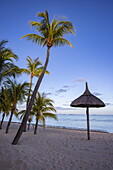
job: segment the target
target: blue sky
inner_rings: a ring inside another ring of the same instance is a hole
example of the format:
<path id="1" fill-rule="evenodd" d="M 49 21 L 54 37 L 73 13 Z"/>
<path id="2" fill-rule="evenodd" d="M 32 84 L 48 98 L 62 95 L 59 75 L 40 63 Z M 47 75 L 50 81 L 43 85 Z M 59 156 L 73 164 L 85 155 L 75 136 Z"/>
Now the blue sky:
<path id="1" fill-rule="evenodd" d="M 69 0 L 71 1 L 59 0 L 56 1 L 52 0 L 45 0 L 41 1 L 35 0 L 21 0 L 17 1 L 13 0 L 1 0 L 0 4 L 1 8 L 0 13 L 1 19 L 0 30 L 0 40 L 5 39 L 10 42 L 6 45 L 9 47 L 19 56 L 19 61 L 18 59 L 17 65 L 21 67 L 26 67 L 26 57 L 30 56 L 35 59 L 36 57 L 40 57 L 40 59 L 44 64 L 46 52 L 46 47 L 41 47 L 25 39 L 19 39 L 24 35 L 28 33 L 36 33 L 34 29 L 30 28 L 29 21 L 32 20 L 38 21 L 36 14 L 45 10 L 48 10 L 51 19 L 55 16 L 59 17 L 64 16 L 73 23 L 76 29 L 76 36 L 69 35 L 65 37 L 74 45 L 74 49 L 68 46 L 62 47 L 56 47 L 51 49 L 50 61 L 48 67 L 50 74 L 48 77 L 47 74 L 44 78 L 39 91 L 47 93 L 50 98 L 54 100 L 56 108 L 58 113 L 84 113 L 82 109 L 74 109 L 69 106 L 72 101 L 83 93 L 85 88 L 85 82 L 88 82 L 90 91 L 105 102 L 108 105 L 104 108 L 100 109 L 91 109 L 92 113 L 109 114 L 113 114 L 113 67 L 112 65 L 113 61 L 113 0 Z M 19 78 L 20 81 L 29 80 L 27 76 L 23 75 L 23 76 Z M 36 81 L 34 78 L 34 85 Z"/>

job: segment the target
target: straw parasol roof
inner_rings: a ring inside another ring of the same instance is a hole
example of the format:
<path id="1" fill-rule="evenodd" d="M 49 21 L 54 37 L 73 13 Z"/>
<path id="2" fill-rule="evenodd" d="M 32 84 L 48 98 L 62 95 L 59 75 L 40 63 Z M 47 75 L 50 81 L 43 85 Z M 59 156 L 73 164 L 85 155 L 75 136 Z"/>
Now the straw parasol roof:
<path id="1" fill-rule="evenodd" d="M 88 84 L 86 81 L 86 89 L 84 93 L 79 97 L 72 102 L 70 106 L 73 107 L 86 107 L 87 122 L 87 132 L 88 140 L 90 140 L 90 137 L 89 128 L 90 130 L 89 125 L 89 107 L 93 107 L 91 108 L 96 107 L 105 107 L 105 106 L 104 102 L 92 94 L 91 93 L 88 88 Z"/>
<path id="2" fill-rule="evenodd" d="M 105 105 L 102 100 L 101 100 L 92 94 L 91 93 L 88 88 L 88 85 L 86 81 L 86 89 L 84 93 L 79 97 L 72 102 L 70 106 L 75 107 L 104 107 Z"/>

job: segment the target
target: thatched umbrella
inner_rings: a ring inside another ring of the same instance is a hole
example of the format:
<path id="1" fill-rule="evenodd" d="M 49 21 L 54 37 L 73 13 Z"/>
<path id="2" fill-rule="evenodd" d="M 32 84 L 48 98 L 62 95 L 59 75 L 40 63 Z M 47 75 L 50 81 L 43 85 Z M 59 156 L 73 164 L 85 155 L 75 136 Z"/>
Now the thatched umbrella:
<path id="1" fill-rule="evenodd" d="M 91 93 L 88 88 L 88 85 L 86 81 L 86 89 L 84 93 L 79 97 L 72 102 L 70 106 L 75 107 L 86 107 L 87 122 L 87 130 L 88 140 L 90 140 L 89 125 L 89 107 L 93 107 L 91 108 L 96 107 L 105 107 L 105 104 L 102 102 L 104 101 L 102 101 L 98 98 L 92 94 Z"/>

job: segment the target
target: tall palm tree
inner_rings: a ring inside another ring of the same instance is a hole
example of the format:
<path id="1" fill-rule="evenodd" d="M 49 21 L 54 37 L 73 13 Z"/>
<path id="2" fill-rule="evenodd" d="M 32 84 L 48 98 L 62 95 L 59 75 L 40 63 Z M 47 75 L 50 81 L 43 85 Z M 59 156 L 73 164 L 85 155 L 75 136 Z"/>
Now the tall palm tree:
<path id="1" fill-rule="evenodd" d="M 26 98 L 25 99 L 26 95 L 27 97 L 28 91 L 29 84 L 25 82 L 21 84 L 19 83 L 18 85 L 15 80 L 14 82 L 10 80 L 8 80 L 6 85 L 7 85 L 9 92 L 8 91 L 9 95 L 9 96 L 11 103 L 11 111 L 8 123 L 6 129 L 6 133 L 8 133 L 9 127 L 10 126 L 13 115 L 16 110 L 17 104 L 19 101 L 20 103 L 23 102 Z"/>
<path id="2" fill-rule="evenodd" d="M 2 129 L 2 126 L 5 116 L 8 116 L 9 114 L 10 109 L 11 111 L 10 99 L 8 95 L 8 89 L 4 88 L 3 86 L 2 89 L 0 91 L 0 109 L 3 114 L 2 115 L 2 119 L 0 123 L 0 129 Z"/>
<path id="3" fill-rule="evenodd" d="M 12 76 L 12 75 L 14 76 L 16 71 L 18 70 L 19 73 L 19 69 L 18 67 L 14 65 L 13 59 L 16 59 L 17 61 L 18 57 L 16 54 L 15 55 L 11 49 L 5 47 L 5 46 L 8 41 L 3 40 L 1 41 L 0 42 L 0 84 L 2 80 L 2 78 L 3 78 L 7 76 Z"/>
<path id="4" fill-rule="evenodd" d="M 56 111 L 53 105 L 53 100 L 50 99 L 46 97 L 45 93 L 40 94 L 39 92 L 36 98 L 33 106 L 32 111 L 35 115 L 36 117 L 36 122 L 34 132 L 35 135 L 37 133 L 37 129 L 39 120 L 41 120 L 45 128 L 45 119 L 46 117 L 50 117 L 56 119 L 57 121 L 57 117 L 56 114 L 55 114 L 51 112 L 56 112 Z"/>
<path id="5" fill-rule="evenodd" d="M 33 105 L 34 99 L 36 98 L 36 94 L 38 90 L 44 76 L 44 74 L 46 70 L 49 60 L 50 52 L 51 47 L 56 46 L 61 46 L 68 45 L 72 47 L 73 47 L 71 43 L 66 39 L 65 40 L 64 36 L 69 33 L 74 34 L 74 29 L 73 24 L 69 21 L 62 21 L 55 18 L 53 19 L 51 23 L 50 23 L 48 11 L 44 11 L 46 12 L 39 12 L 37 16 L 41 18 L 41 22 L 31 21 L 31 26 L 35 27 L 39 34 L 28 34 L 23 36 L 22 38 L 26 38 L 25 37 L 29 40 L 42 46 L 46 46 L 47 48 L 46 60 L 45 62 L 43 71 L 40 76 L 37 82 L 34 90 L 30 101 L 25 114 L 23 120 L 17 133 L 12 143 L 16 145 L 18 142 L 18 141 L 22 134 L 23 130 L 24 127 L 29 115 Z"/>
<path id="6" fill-rule="evenodd" d="M 33 81 L 33 77 L 36 76 L 34 77 L 39 77 L 43 70 L 42 63 L 39 59 L 38 56 L 36 59 L 32 60 L 33 59 L 29 56 L 28 55 L 26 61 L 27 59 L 27 68 L 25 69 L 21 69 L 22 71 L 23 72 L 29 75 L 30 75 L 30 84 L 29 82 L 30 85 L 29 92 L 26 104 L 26 110 L 29 103 L 31 94 L 31 93 Z M 26 127 L 27 121 L 25 125 L 24 131 L 26 131 Z M 49 74 L 48 70 L 47 72 L 46 70 L 46 74 Z"/>
<path id="7" fill-rule="evenodd" d="M 6 43 L 8 43 L 9 42 L 4 40 L 0 41 L 0 60 L 1 58 L 0 67 L 0 72 L 1 70 L 1 66 L 3 70 L 3 67 L 8 67 L 9 69 L 8 63 L 10 66 L 10 63 L 13 63 L 13 59 L 18 59 L 18 56 L 16 54 L 15 55 L 11 49 L 5 47 Z"/>
<path id="8" fill-rule="evenodd" d="M 26 69 L 22 69 L 22 73 L 23 72 L 29 75 L 30 75 L 30 81 L 29 85 L 30 83 L 29 94 L 27 101 L 27 105 L 28 105 L 30 98 L 31 92 L 33 81 L 33 77 L 36 76 L 34 77 L 39 77 L 43 70 L 42 63 L 39 59 L 38 56 L 36 59 L 32 60 L 33 59 L 29 56 L 27 56 L 27 59 L 26 59 L 28 63 L 27 64 L 27 68 Z M 48 73 L 50 72 L 46 71 L 47 74 L 50 74 Z"/>

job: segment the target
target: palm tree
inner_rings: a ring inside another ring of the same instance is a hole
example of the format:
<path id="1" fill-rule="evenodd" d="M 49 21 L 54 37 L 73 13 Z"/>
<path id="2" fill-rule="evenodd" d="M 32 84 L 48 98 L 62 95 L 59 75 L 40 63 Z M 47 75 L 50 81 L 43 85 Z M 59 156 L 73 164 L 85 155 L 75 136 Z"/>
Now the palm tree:
<path id="1" fill-rule="evenodd" d="M 30 112 L 30 114 L 28 118 L 28 131 L 30 127 L 30 125 L 31 124 L 34 114 L 33 112 Z M 18 115 L 20 120 L 23 118 L 26 110 L 22 110 L 16 114 Z M 20 115 L 22 116 L 19 116 Z M 27 122 L 26 123 L 27 125 Z M 26 127 L 25 126 L 25 128 L 26 128 Z"/>
<path id="2" fill-rule="evenodd" d="M 26 59 L 28 63 L 27 65 L 27 69 L 21 69 L 22 71 L 23 72 L 29 75 L 30 75 L 30 85 L 29 92 L 26 105 L 26 110 L 29 103 L 31 94 L 32 87 L 33 81 L 32 83 L 34 75 L 35 77 L 39 77 L 43 70 L 42 64 L 38 57 L 36 59 L 32 60 L 33 59 L 29 56 L 27 56 L 27 59 Z M 24 131 L 26 131 L 26 123 L 25 126 Z M 46 74 L 49 74 L 48 70 L 47 72 L 46 70 Z"/>
<path id="3" fill-rule="evenodd" d="M 45 129 L 45 119 L 46 117 L 50 117 L 56 119 L 57 121 L 57 117 L 56 114 L 50 112 L 53 111 L 51 112 L 56 112 L 56 111 L 53 105 L 53 100 L 52 100 L 48 98 L 47 99 L 45 93 L 40 94 L 39 92 L 36 98 L 33 106 L 32 111 L 35 115 L 36 117 L 36 122 L 34 132 L 34 134 L 36 134 L 39 120 L 43 123 Z"/>
<path id="4" fill-rule="evenodd" d="M 56 46 L 61 46 L 68 45 L 72 47 L 73 47 L 71 43 L 66 39 L 65 40 L 64 35 L 68 34 L 69 33 L 74 34 L 74 29 L 73 24 L 69 21 L 62 21 L 55 18 L 53 19 L 51 23 L 50 24 L 48 11 L 44 11 L 46 12 L 39 12 L 37 16 L 41 18 L 41 22 L 31 21 L 31 26 L 35 27 L 39 34 L 28 34 L 23 36 L 22 38 L 28 37 L 27 38 L 27 39 L 42 46 L 46 46 L 47 48 L 46 60 L 45 62 L 43 71 L 40 76 L 36 84 L 30 101 L 25 114 L 23 120 L 17 133 L 12 143 L 16 145 L 18 142 L 18 141 L 22 134 L 24 126 L 27 121 L 31 110 L 33 105 L 34 99 L 36 98 L 36 94 L 38 90 L 44 76 L 44 74 L 46 70 L 49 60 L 50 52 L 51 47 Z"/>
<path id="5" fill-rule="evenodd" d="M 7 85 L 9 91 L 8 94 L 9 92 L 9 97 L 11 101 L 11 112 L 8 123 L 6 129 L 6 133 L 8 133 L 9 127 L 11 123 L 12 118 L 15 111 L 16 111 L 17 103 L 20 102 L 20 103 L 24 101 L 27 94 L 28 94 L 28 90 L 29 84 L 25 82 L 21 84 L 19 83 L 18 85 L 16 81 L 12 82 L 14 81 L 8 80 L 6 85 Z"/>
<path id="6" fill-rule="evenodd" d="M 16 59 L 17 61 L 18 57 L 16 54 L 15 55 L 11 49 L 5 47 L 5 46 L 8 41 L 3 40 L 1 41 L 0 42 L 0 83 L 1 83 L 3 78 L 7 76 L 12 76 L 13 74 L 13 77 L 18 70 L 19 73 L 19 69 L 18 67 L 14 65 L 13 60 L 14 59 Z"/>
<path id="7" fill-rule="evenodd" d="M 43 64 L 39 61 L 39 58 L 37 58 L 33 61 L 30 56 L 27 56 L 27 59 L 26 59 L 28 63 L 27 65 L 27 69 L 23 69 L 23 72 L 29 75 L 30 75 L 30 84 L 29 93 L 27 101 L 27 106 L 28 104 L 30 99 L 30 95 L 32 87 L 32 80 L 34 76 L 39 77 L 39 76 L 41 73 L 40 67 L 39 66 Z"/>
<path id="8" fill-rule="evenodd" d="M 0 72 L 3 68 L 4 67 L 10 68 L 9 67 L 8 65 L 10 65 L 10 63 L 13 63 L 13 59 L 18 59 L 18 56 L 16 54 L 15 55 L 11 49 L 5 47 L 5 46 L 8 41 L 3 40 L 1 41 L 0 42 L 0 60 L 1 58 L 0 62 L 1 60 L 0 65 Z"/>
<path id="9" fill-rule="evenodd" d="M 27 69 L 22 69 L 22 73 L 23 72 L 29 75 L 30 75 L 30 82 L 29 95 L 27 101 L 27 105 L 28 105 L 30 98 L 32 86 L 33 83 L 32 83 L 34 75 L 35 77 L 39 77 L 43 70 L 42 64 L 41 61 L 40 62 L 38 56 L 36 59 L 32 60 L 33 59 L 29 56 L 27 56 L 27 59 L 26 59 L 28 63 L 27 64 Z M 50 72 L 46 71 L 47 74 L 50 74 L 48 73 Z M 40 66 L 42 67 L 39 67 Z"/>
<path id="10" fill-rule="evenodd" d="M 30 128 L 30 126 L 33 119 L 33 116 L 29 116 L 28 121 L 28 131 Z"/>
<path id="11" fill-rule="evenodd" d="M 5 89 L 3 86 L 0 92 L 0 109 L 3 114 L 2 115 L 2 119 L 0 125 L 0 129 L 2 129 L 2 125 L 6 114 L 7 117 L 9 114 L 10 109 L 11 111 L 10 99 L 8 95 L 8 89 Z"/>

